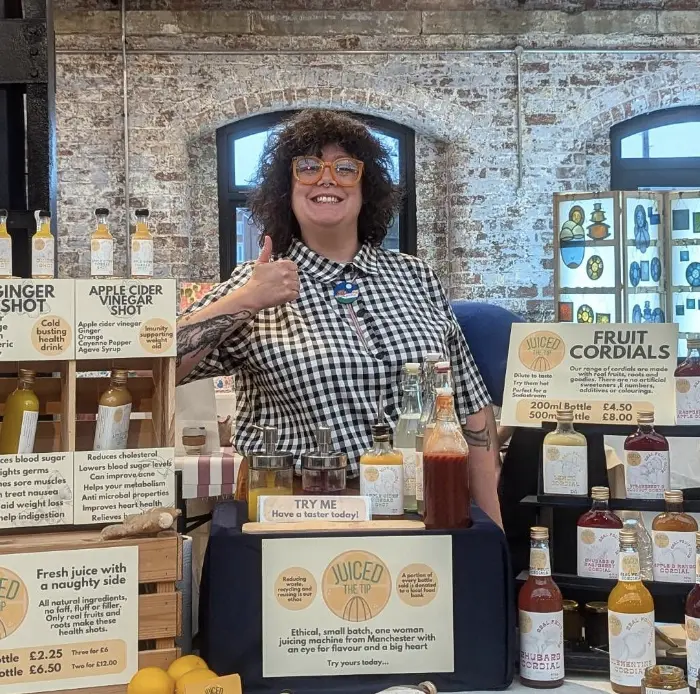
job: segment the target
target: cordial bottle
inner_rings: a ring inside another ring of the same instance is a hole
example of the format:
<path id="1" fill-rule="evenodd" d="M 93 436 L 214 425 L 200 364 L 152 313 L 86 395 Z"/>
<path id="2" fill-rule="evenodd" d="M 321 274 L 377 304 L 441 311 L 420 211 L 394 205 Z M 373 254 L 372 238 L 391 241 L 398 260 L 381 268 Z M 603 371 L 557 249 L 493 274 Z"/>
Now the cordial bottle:
<path id="1" fill-rule="evenodd" d="M 127 446 L 131 411 L 132 407 L 132 397 L 126 386 L 128 373 L 125 369 L 114 369 L 111 375 L 110 386 L 100 397 L 98 410 L 95 436 L 93 450 L 124 450 Z"/>
<path id="2" fill-rule="evenodd" d="M 695 536 L 698 529 L 697 523 L 693 517 L 683 511 L 683 492 L 679 490 L 669 490 L 664 493 L 666 510 L 655 517 L 652 523 L 653 581 L 687 583 L 691 584 L 695 582 Z"/>
<path id="3" fill-rule="evenodd" d="M 577 575 L 585 577 L 614 579 L 618 578 L 619 531 L 623 526 L 622 520 L 609 509 L 609 489 L 605 487 L 593 487 L 591 491 L 592 507 L 577 520 L 578 541 L 577 546 Z"/>
<path id="4" fill-rule="evenodd" d="M 34 452 L 34 447 L 40 406 L 38 398 L 34 391 L 35 372 L 27 369 L 20 369 L 17 388 L 8 397 L 5 403 L 3 421 L 0 427 L 0 454 L 30 454 Z"/>
<path id="5" fill-rule="evenodd" d="M 677 425 L 700 425 L 700 339 L 687 339 L 688 356 L 685 361 L 676 368 L 675 373 L 677 420 Z"/>
<path id="6" fill-rule="evenodd" d="M 624 443 L 624 456 L 626 496 L 631 499 L 663 499 L 664 491 L 670 488 L 670 463 L 669 444 L 664 436 L 654 430 L 654 412 L 639 412 L 637 417 L 638 427 L 637 431 L 627 437 Z"/>
<path id="7" fill-rule="evenodd" d="M 543 488 L 545 494 L 586 495 L 588 491 L 587 444 L 585 436 L 574 429 L 573 424 L 573 410 L 557 410 L 557 428 L 545 436 L 543 447 Z"/>
<path id="8" fill-rule="evenodd" d="M 114 272 L 114 239 L 109 230 L 107 220 L 109 213 L 108 208 L 96 208 L 95 213 L 97 221 L 97 226 L 91 237 L 91 274 L 93 278 L 109 278 L 113 276 Z"/>

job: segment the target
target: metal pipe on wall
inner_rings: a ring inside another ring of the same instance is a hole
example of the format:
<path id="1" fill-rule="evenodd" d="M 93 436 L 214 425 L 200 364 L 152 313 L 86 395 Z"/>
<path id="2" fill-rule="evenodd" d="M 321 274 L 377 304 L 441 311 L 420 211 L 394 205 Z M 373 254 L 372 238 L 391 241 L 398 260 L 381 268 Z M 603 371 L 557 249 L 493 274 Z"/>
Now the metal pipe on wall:
<path id="1" fill-rule="evenodd" d="M 130 157 L 129 124 L 128 81 L 128 71 L 126 37 L 126 0 L 121 0 L 121 51 L 123 67 L 122 75 L 123 107 L 123 114 L 124 132 L 123 136 L 124 156 L 124 196 L 125 218 L 124 222 L 125 234 L 126 262 L 125 276 L 131 276 L 131 254 L 130 231 Z"/>
<path id="2" fill-rule="evenodd" d="M 523 122 L 521 72 L 521 65 L 523 50 L 522 46 L 517 46 L 514 50 L 516 65 L 516 119 L 517 173 L 517 185 L 516 190 L 518 191 L 522 188 L 523 180 Z"/>
<path id="3" fill-rule="evenodd" d="M 438 56 L 443 54 L 458 55 L 481 54 L 511 54 L 516 49 L 412 49 L 390 50 L 320 50 L 265 49 L 245 50 L 236 49 L 224 50 L 201 50 L 133 49 L 125 50 L 125 25 L 123 29 L 124 43 L 122 49 L 56 49 L 56 55 L 106 55 L 127 54 L 134 55 L 159 55 L 248 56 L 263 55 L 267 56 L 284 55 L 325 55 L 332 54 L 355 55 L 379 55 L 384 56 L 399 55 L 421 55 Z M 617 55 L 660 54 L 700 54 L 700 49 L 677 48 L 621 49 L 612 48 L 602 49 L 523 48 L 523 53 L 538 54 L 543 53 L 566 54 L 606 54 L 613 53 Z"/>

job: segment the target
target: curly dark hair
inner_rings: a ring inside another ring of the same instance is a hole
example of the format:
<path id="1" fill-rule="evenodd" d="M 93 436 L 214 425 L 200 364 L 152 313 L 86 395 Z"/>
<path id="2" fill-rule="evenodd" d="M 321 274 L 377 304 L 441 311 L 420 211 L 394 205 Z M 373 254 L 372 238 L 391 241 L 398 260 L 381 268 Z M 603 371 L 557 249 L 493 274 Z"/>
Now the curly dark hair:
<path id="1" fill-rule="evenodd" d="M 248 197 L 254 223 L 263 234 L 271 237 L 274 254 L 285 254 L 294 238 L 301 238 L 300 228 L 291 207 L 292 161 L 295 156 L 311 155 L 320 156 L 324 146 L 334 144 L 340 146 L 351 156 L 363 162 L 362 195 L 363 201 L 358 220 L 359 242 L 380 246 L 395 216 L 401 197 L 401 191 L 392 181 L 390 173 L 391 163 L 388 151 L 360 120 L 340 112 L 328 110 L 304 110 L 287 121 L 282 128 L 272 134 L 265 145 L 258 172 L 259 183 Z"/>

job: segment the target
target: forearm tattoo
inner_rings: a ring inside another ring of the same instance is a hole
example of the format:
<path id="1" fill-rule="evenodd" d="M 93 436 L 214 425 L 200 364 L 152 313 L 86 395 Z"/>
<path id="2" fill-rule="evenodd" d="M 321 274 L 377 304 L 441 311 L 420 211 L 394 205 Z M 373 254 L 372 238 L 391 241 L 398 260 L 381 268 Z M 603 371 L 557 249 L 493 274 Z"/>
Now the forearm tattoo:
<path id="1" fill-rule="evenodd" d="M 491 448 L 492 443 L 491 440 L 491 433 L 488 424 L 479 430 L 472 430 L 464 428 L 463 432 L 468 445 L 476 447 L 485 447 L 488 452 Z"/>
<path id="2" fill-rule="evenodd" d="M 253 314 L 249 311 L 240 311 L 234 314 L 222 315 L 201 321 L 182 324 L 177 326 L 177 365 L 179 366 L 185 357 L 194 357 L 203 352 L 212 350 L 219 346 L 228 334 L 236 327 L 243 322 L 250 319 Z"/>

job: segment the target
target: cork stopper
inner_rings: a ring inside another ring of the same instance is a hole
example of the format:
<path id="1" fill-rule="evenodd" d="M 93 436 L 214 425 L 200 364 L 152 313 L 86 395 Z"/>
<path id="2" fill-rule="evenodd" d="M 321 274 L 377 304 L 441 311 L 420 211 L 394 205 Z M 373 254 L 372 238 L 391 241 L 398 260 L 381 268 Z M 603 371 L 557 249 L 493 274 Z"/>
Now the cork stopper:
<path id="1" fill-rule="evenodd" d="M 700 338 L 691 338 L 687 339 L 687 346 L 688 350 L 700 349 Z M 0 209 L 0 216 L 2 215 L 2 211 Z"/>
<path id="2" fill-rule="evenodd" d="M 532 540 L 549 540 L 549 531 L 547 527 L 535 526 L 530 528 L 530 536 Z"/>
<path id="3" fill-rule="evenodd" d="M 149 217 L 149 210 L 144 208 L 140 209 L 137 209 L 135 212 L 136 217 L 140 217 L 147 218 Z"/>
<path id="4" fill-rule="evenodd" d="M 664 490 L 664 498 L 667 503 L 683 503 L 683 490 Z"/>
<path id="5" fill-rule="evenodd" d="M 95 216 L 99 217 L 104 216 L 106 216 L 105 217 L 109 215 L 109 209 L 107 208 L 96 208 L 95 211 Z"/>
<path id="6" fill-rule="evenodd" d="M 19 369 L 19 382 L 24 385 L 30 387 L 34 384 L 36 375 L 35 371 L 27 369 Z"/>
<path id="7" fill-rule="evenodd" d="M 619 531 L 620 545 L 621 548 L 637 548 L 637 534 L 635 530 L 625 529 L 624 528 Z"/>
<path id="8" fill-rule="evenodd" d="M 111 385 L 115 385 L 120 386 L 126 385 L 128 377 L 128 371 L 125 369 L 113 369 L 111 373 Z"/>
<path id="9" fill-rule="evenodd" d="M 591 496 L 593 500 L 600 501 L 605 501 L 609 500 L 610 496 L 609 488 L 604 486 L 596 486 L 591 488 Z"/>
<path id="10" fill-rule="evenodd" d="M 557 411 L 557 421 L 565 423 L 573 422 L 574 418 L 574 414 L 572 410 L 561 409 Z"/>
<path id="11" fill-rule="evenodd" d="M 640 411 L 637 415 L 637 424 L 644 424 L 649 425 L 654 423 L 654 412 L 644 411 Z"/>
<path id="12" fill-rule="evenodd" d="M 374 441 L 389 441 L 390 427 L 386 424 L 377 423 L 377 424 L 372 425 L 371 430 Z"/>

